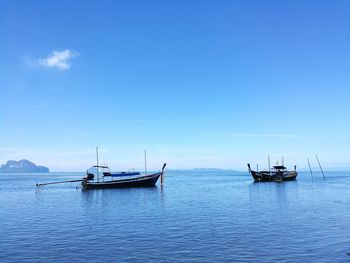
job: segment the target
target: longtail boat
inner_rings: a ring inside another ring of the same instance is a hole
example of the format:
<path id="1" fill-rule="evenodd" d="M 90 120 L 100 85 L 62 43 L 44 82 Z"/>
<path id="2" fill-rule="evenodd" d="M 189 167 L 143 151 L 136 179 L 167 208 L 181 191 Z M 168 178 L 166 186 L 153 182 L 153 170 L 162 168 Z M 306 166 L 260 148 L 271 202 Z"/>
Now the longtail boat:
<path id="1" fill-rule="evenodd" d="M 253 171 L 249 163 L 247 164 L 249 173 L 250 173 L 254 180 L 254 182 L 274 182 L 291 181 L 296 180 L 298 173 L 296 170 L 296 166 L 294 166 L 294 171 L 288 171 L 286 167 L 282 165 L 273 166 L 273 168 L 268 171 Z"/>
<path id="2" fill-rule="evenodd" d="M 161 178 L 161 184 L 163 184 L 164 170 L 166 166 L 166 163 L 163 164 L 162 168 L 159 172 L 151 174 L 147 174 L 146 155 L 146 149 L 145 152 L 145 171 L 143 176 L 140 172 L 133 171 L 114 173 L 110 172 L 109 166 L 103 165 L 99 165 L 98 153 L 98 149 L 96 146 L 97 165 L 92 166 L 94 169 L 94 171 L 87 169 L 86 176 L 81 179 L 75 180 L 71 180 L 55 182 L 43 183 L 37 183 L 36 186 L 38 188 L 47 185 L 67 183 L 77 182 L 81 182 L 82 188 L 83 190 L 96 189 L 116 188 L 137 187 L 151 187 L 155 185 L 159 178 Z M 102 169 L 100 179 L 100 169 Z"/>
<path id="3" fill-rule="evenodd" d="M 92 166 L 98 169 L 100 168 L 109 170 L 102 173 L 102 179 L 97 178 L 97 180 L 93 179 L 96 177 L 92 172 L 87 172 L 87 176 L 83 178 L 82 185 L 83 190 L 96 189 L 118 188 L 139 187 L 154 187 L 160 176 L 162 178 L 164 174 L 164 170 L 166 166 L 166 163 L 164 163 L 161 171 L 153 174 L 148 174 L 142 175 L 138 172 L 130 172 L 110 173 L 108 166 L 100 166 L 98 165 Z"/>

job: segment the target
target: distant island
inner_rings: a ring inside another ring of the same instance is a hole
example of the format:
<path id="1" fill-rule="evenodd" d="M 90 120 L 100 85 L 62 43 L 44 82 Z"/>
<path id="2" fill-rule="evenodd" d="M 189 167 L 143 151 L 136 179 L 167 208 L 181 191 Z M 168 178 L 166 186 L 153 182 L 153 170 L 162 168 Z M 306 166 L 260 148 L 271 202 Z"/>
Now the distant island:
<path id="1" fill-rule="evenodd" d="M 38 166 L 31 162 L 27 160 L 24 159 L 19 161 L 10 160 L 5 164 L 1 165 L 0 169 L 0 173 L 35 173 L 48 173 L 49 171 L 48 167 L 42 166 Z"/>

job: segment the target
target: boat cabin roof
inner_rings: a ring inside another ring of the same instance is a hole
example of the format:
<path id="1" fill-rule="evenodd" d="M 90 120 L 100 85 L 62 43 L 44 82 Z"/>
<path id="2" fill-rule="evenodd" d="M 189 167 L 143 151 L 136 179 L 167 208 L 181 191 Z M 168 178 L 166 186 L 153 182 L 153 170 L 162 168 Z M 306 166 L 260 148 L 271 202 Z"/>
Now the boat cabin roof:
<path id="1" fill-rule="evenodd" d="M 273 168 L 279 170 L 283 170 L 287 168 L 284 166 L 273 166 Z"/>
<path id="2" fill-rule="evenodd" d="M 110 167 L 106 166 L 99 165 L 95 165 L 91 167 L 98 168 L 104 168 L 108 169 Z"/>

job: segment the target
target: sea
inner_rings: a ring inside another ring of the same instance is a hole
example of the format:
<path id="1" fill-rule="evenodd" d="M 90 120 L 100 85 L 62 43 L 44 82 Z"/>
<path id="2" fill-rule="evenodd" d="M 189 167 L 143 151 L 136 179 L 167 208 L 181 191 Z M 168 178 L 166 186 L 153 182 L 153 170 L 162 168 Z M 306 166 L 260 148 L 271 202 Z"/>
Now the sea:
<path id="1" fill-rule="evenodd" d="M 59 184 L 36 188 L 35 184 L 55 181 L 81 179 L 84 173 L 14 174 L 0 174 L 0 262 L 215 262 L 350 262 L 350 172 L 326 172 L 324 179 L 321 173 L 315 172 L 312 179 L 310 173 L 301 171 L 296 181 L 288 182 L 254 183 L 248 172 L 210 170 L 172 171 L 166 171 L 164 186 L 157 185 L 153 188 L 141 188 L 94 190 L 83 191 L 78 183 Z"/>

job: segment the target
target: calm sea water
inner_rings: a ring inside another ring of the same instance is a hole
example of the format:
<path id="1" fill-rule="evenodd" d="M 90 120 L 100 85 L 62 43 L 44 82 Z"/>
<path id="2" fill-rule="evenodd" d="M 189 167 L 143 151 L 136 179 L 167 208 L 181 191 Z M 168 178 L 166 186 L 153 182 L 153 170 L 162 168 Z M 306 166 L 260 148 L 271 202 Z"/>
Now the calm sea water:
<path id="1" fill-rule="evenodd" d="M 350 262 L 350 189 L 350 172 L 328 172 L 325 182 L 320 174 L 316 174 L 313 182 L 308 173 L 300 173 L 298 181 L 281 183 L 254 183 L 247 173 L 232 172 L 188 171 L 167 171 L 164 187 L 129 189 L 117 189 L 82 191 L 77 183 L 63 185 L 47 186 L 37 191 L 34 186 L 36 182 L 45 182 L 81 178 L 82 174 L 0 174 L 0 262 L 187 262 Z"/>

